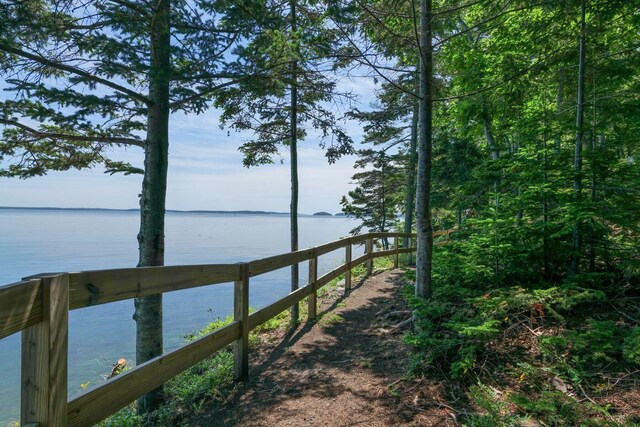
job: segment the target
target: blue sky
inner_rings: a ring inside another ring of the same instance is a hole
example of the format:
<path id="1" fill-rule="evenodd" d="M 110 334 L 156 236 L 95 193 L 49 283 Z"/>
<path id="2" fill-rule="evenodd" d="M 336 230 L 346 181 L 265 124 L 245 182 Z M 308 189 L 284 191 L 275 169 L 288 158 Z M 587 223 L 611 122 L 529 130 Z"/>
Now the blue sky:
<path id="1" fill-rule="evenodd" d="M 266 165 L 248 169 L 241 165 L 242 156 L 237 149 L 250 135 L 219 129 L 218 111 L 210 110 L 200 116 L 175 114 L 170 123 L 170 152 L 167 201 L 167 209 L 190 210 L 202 209 L 211 210 L 251 210 L 288 211 L 290 198 L 289 165 L 287 153 L 283 152 L 283 164 Z M 45 176 L 25 180 L 0 178 L 0 206 L 27 206 L 137 208 L 142 176 L 105 175 L 101 169 L 80 171 L 52 172 Z M 307 139 L 300 143 L 299 156 L 300 199 L 299 208 L 300 213 L 313 213 L 319 211 L 340 212 L 339 199 L 353 188 L 350 178 L 353 174 L 354 157 L 345 157 L 332 165 L 328 164 L 314 137 L 311 133 Z M 355 81 L 344 79 L 340 83 L 341 89 L 349 89 L 361 97 L 364 107 L 373 97 L 374 83 L 366 79 Z M 135 148 L 114 150 L 113 159 L 126 160 L 135 165 L 142 165 L 142 150 Z M 347 128 L 356 142 L 360 142 L 361 130 L 359 123 L 348 123 Z"/>

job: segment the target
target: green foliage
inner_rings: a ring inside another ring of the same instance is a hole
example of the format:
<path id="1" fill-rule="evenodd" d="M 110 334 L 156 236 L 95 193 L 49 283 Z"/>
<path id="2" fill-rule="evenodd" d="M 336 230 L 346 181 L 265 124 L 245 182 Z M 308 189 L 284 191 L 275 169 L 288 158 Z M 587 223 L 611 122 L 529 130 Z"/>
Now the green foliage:
<path id="1" fill-rule="evenodd" d="M 640 327 L 636 326 L 631 331 L 625 339 L 622 349 L 624 358 L 628 361 L 640 365 Z"/>
<path id="2" fill-rule="evenodd" d="M 470 387 L 469 395 L 475 404 L 482 410 L 483 414 L 471 414 L 465 421 L 465 426 L 474 427 L 509 427 L 515 425 L 516 417 L 507 415 L 508 410 L 508 406 L 506 402 L 498 398 L 494 390 L 482 383 L 479 383 Z"/>
<path id="3" fill-rule="evenodd" d="M 49 171 L 89 168 L 102 165 L 108 173 L 141 173 L 141 168 L 111 158 L 114 147 L 133 146 L 143 148 L 147 142 L 143 133 L 149 129 L 149 109 L 154 101 L 150 97 L 152 81 L 170 81 L 167 110 L 200 113 L 211 105 L 209 98 L 222 84 L 241 75 L 233 69 L 227 50 L 246 36 L 248 28 L 239 21 L 230 29 L 220 22 L 219 2 L 174 0 L 165 4 L 170 14 L 171 36 L 181 43 L 172 43 L 169 55 L 171 77 L 157 71 L 152 52 L 152 23 L 161 21 L 164 8 L 150 7 L 146 2 L 135 0 L 115 4 L 105 0 L 94 0 L 88 8 L 78 1 L 30 0 L 18 2 L 4 2 L 0 7 L 0 75 L 3 79 L 3 89 L 10 94 L 0 97 L 0 158 L 3 162 L 0 175 L 26 178 L 45 174 Z"/>

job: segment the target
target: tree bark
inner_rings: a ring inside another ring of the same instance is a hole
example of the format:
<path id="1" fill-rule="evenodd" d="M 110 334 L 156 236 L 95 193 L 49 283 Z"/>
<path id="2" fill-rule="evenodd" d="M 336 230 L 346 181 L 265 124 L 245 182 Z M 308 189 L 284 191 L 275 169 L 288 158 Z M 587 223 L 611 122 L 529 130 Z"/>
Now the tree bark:
<path id="1" fill-rule="evenodd" d="M 299 238 L 298 229 L 298 194 L 299 188 L 298 184 L 297 157 L 297 127 L 298 105 L 297 70 L 297 60 L 291 62 L 291 92 L 290 107 L 291 111 L 290 118 L 291 122 L 290 127 L 291 185 L 291 195 L 290 212 L 291 252 L 298 251 L 298 242 Z M 299 268 L 298 264 L 293 264 L 291 268 L 291 292 L 297 290 L 299 285 Z M 291 27 L 291 31 L 293 35 L 297 30 L 296 0 L 290 0 Z M 297 303 L 290 308 L 291 323 L 298 323 L 299 319 L 299 304 Z"/>
<path id="2" fill-rule="evenodd" d="M 492 132 L 491 126 L 491 122 L 486 103 L 486 101 L 483 97 L 482 101 L 482 113 L 483 125 L 484 131 L 488 146 L 491 152 L 492 158 L 495 161 L 499 159 L 500 153 L 496 142 Z"/>
<path id="3" fill-rule="evenodd" d="M 577 96 L 576 131 L 574 162 L 574 180 L 573 184 L 574 200 L 578 205 L 581 201 L 582 185 L 582 147 L 584 132 L 584 82 L 585 78 L 586 46 L 586 36 L 585 32 L 586 28 L 585 16 L 586 8 L 586 0 L 581 0 L 581 7 L 579 53 L 578 85 Z M 579 272 L 579 268 L 581 244 L 581 225 L 579 220 L 576 220 L 573 227 L 572 240 L 572 254 L 570 264 L 570 274 L 574 275 Z"/>
<path id="4" fill-rule="evenodd" d="M 139 249 L 139 258 L 138 267 L 159 266 L 164 265 L 164 221 L 168 163 L 169 91 L 169 84 L 171 72 L 170 61 L 170 0 L 154 0 L 154 12 L 151 24 L 151 65 L 149 73 L 149 98 L 151 102 L 148 111 L 144 162 L 145 168 L 140 201 L 140 230 L 138 235 Z M 136 344 L 136 364 L 141 364 L 161 354 L 163 349 L 162 320 L 162 294 L 135 298 Z M 138 408 L 141 413 L 147 413 L 155 409 L 162 401 L 162 389 L 161 387 L 138 399 Z"/>
<path id="5" fill-rule="evenodd" d="M 560 124 L 560 119 L 562 115 L 562 111 L 564 107 L 564 88 L 566 76 L 566 70 L 562 67 L 558 72 L 558 83 L 557 96 L 556 113 L 557 119 Z M 561 129 L 556 136 L 555 141 L 555 145 L 554 149 L 556 155 L 559 155 L 561 150 L 561 140 L 560 136 L 562 132 Z"/>
<path id="6" fill-rule="evenodd" d="M 432 148 L 432 127 L 433 69 L 432 58 L 433 54 L 432 41 L 432 0 L 422 0 L 420 15 L 420 46 L 421 62 L 419 83 L 420 89 L 419 113 L 418 172 L 416 204 L 417 241 L 416 283 L 415 290 L 416 296 L 424 298 L 430 297 L 432 293 L 431 273 L 432 267 L 433 243 L 430 203 Z"/>
<path id="7" fill-rule="evenodd" d="M 548 170 L 547 123 L 546 96 L 546 92 L 543 92 L 543 131 L 542 142 L 543 162 L 542 160 L 543 173 L 542 177 L 543 183 L 542 205 L 543 225 L 542 235 L 543 241 L 543 275 L 546 281 L 549 279 L 550 268 L 549 259 L 549 249 L 547 228 L 548 226 L 548 201 L 547 192 Z"/>
<path id="8" fill-rule="evenodd" d="M 413 215 L 416 194 L 415 187 L 415 172 L 417 157 L 418 119 L 418 105 L 416 104 L 413 111 L 411 128 L 410 145 L 408 155 L 408 163 L 406 177 L 406 194 L 405 198 L 404 227 L 404 233 L 412 233 Z M 403 247 L 406 248 L 409 246 L 409 238 L 405 237 L 403 240 Z M 411 253 L 409 253 L 409 257 L 411 257 Z"/>

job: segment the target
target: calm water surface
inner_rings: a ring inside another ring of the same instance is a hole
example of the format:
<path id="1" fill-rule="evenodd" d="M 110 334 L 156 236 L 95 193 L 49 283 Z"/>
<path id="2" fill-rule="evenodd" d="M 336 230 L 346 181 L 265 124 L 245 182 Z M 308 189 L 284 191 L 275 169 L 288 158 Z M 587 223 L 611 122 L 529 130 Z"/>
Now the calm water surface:
<path id="1" fill-rule="evenodd" d="M 0 285 L 19 281 L 22 277 L 42 272 L 74 271 L 135 266 L 137 259 L 138 212 L 120 211 L 80 211 L 0 209 Z M 287 252 L 289 244 L 289 221 L 286 215 L 255 215 L 168 213 L 166 220 L 166 264 L 236 263 Z M 73 397 L 81 388 L 81 384 L 95 385 L 103 381 L 102 376 L 110 371 L 110 365 L 119 358 L 134 359 L 135 325 L 132 319 L 133 301 L 129 300 L 70 311 L 69 362 L 69 394 Z M 233 284 L 222 284 L 164 294 L 164 323 L 165 349 L 172 349 L 184 342 L 183 336 L 200 328 L 216 317 L 223 317 L 232 313 Z M 20 345 L 19 333 L 0 341 L 0 427 L 16 420 L 19 414 L 19 371 Z M 311 247 L 346 236 L 356 224 L 354 220 L 334 217 L 300 217 L 300 248 Z M 251 279 L 250 305 L 258 309 L 289 293 L 289 269 L 284 269 Z M 319 262 L 319 273 L 328 271 L 341 263 L 345 257 L 342 250 L 322 256 Z M 300 277 L 307 277 L 307 264 L 302 263 Z"/>

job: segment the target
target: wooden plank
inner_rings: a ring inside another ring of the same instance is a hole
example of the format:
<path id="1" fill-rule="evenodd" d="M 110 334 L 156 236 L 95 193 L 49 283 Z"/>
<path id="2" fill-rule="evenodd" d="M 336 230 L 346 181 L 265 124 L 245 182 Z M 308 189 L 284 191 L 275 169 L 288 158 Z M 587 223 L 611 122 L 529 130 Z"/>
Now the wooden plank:
<path id="1" fill-rule="evenodd" d="M 360 244 L 366 241 L 369 237 L 369 233 L 367 233 L 365 234 L 359 235 L 351 237 L 351 243 L 354 244 Z"/>
<path id="2" fill-rule="evenodd" d="M 89 390 L 71 400 L 68 406 L 68 425 L 74 427 L 92 426 L 132 402 L 140 396 L 156 388 L 178 374 L 235 341 L 240 337 L 241 327 L 240 322 L 234 321 L 184 346 L 148 361 L 107 381 L 95 389 Z"/>
<path id="3" fill-rule="evenodd" d="M 318 260 L 317 253 L 314 253 L 314 257 L 309 260 L 309 267 L 308 284 L 312 287 L 312 291 L 309 295 L 308 302 L 308 321 L 315 319 L 317 314 L 317 291 L 318 287 L 317 283 L 317 272 Z"/>
<path id="4" fill-rule="evenodd" d="M 396 250 L 394 249 L 389 249 L 389 250 L 373 252 L 372 254 L 372 258 L 376 258 L 388 256 L 392 256 L 396 254 Z"/>
<path id="5" fill-rule="evenodd" d="M 415 233 L 397 233 L 397 235 L 401 238 L 414 238 L 418 235 Z"/>
<path id="6" fill-rule="evenodd" d="M 368 256 L 367 263 L 367 271 L 366 275 L 371 276 L 373 269 L 373 259 L 375 255 L 373 253 L 373 237 L 369 237 L 367 240 L 366 247 L 366 252 Z M 376 233 L 369 233 L 369 236 L 371 236 Z"/>
<path id="7" fill-rule="evenodd" d="M 368 233 L 368 238 L 375 239 L 379 239 L 393 237 L 394 234 L 389 232 L 370 232 L 372 233 Z"/>
<path id="8" fill-rule="evenodd" d="M 41 322 L 24 330 L 22 335 L 21 394 L 21 420 L 22 424 L 35 423 L 41 426 L 65 426 L 67 422 L 67 371 L 68 349 L 68 312 L 69 278 L 68 273 L 55 276 L 41 278 L 42 311 L 43 317 Z"/>
<path id="9" fill-rule="evenodd" d="M 365 254 L 353 260 L 352 261 L 350 267 L 353 268 L 354 268 L 363 263 L 369 259 L 369 254 Z"/>
<path id="10" fill-rule="evenodd" d="M 234 348 L 234 358 L 235 378 L 243 380 L 248 378 L 249 362 L 248 364 L 249 342 L 249 326 L 248 322 L 249 308 L 249 265 L 245 263 L 240 266 L 240 280 L 236 281 L 234 285 L 234 320 L 240 323 L 240 337 L 236 342 Z"/>
<path id="11" fill-rule="evenodd" d="M 351 239 L 352 238 L 345 238 L 335 241 L 321 245 L 315 248 L 318 256 L 328 253 L 341 248 L 349 244 Z"/>
<path id="12" fill-rule="evenodd" d="M 298 251 L 274 256 L 250 262 L 249 265 L 249 270 L 250 276 L 254 276 L 289 266 L 301 262 L 305 261 L 311 258 L 313 253 L 313 249 L 305 249 Z"/>
<path id="13" fill-rule="evenodd" d="M 21 356 L 21 411 L 20 416 L 22 424 L 27 424 L 31 423 L 43 425 L 48 425 L 48 414 L 49 392 L 48 384 L 49 378 L 48 344 L 49 340 L 49 328 L 47 322 L 43 322 L 22 331 Z"/>
<path id="14" fill-rule="evenodd" d="M 411 247 L 409 248 L 401 248 L 397 251 L 400 253 L 409 253 L 417 251 L 415 247 Z"/>
<path id="15" fill-rule="evenodd" d="M 455 229 L 449 229 L 445 230 L 441 230 L 433 232 L 432 236 L 435 237 L 441 236 L 444 235 L 449 235 L 455 231 Z"/>
<path id="16" fill-rule="evenodd" d="M 399 264 L 399 251 L 398 253 L 399 245 L 399 233 L 395 233 L 394 240 L 394 249 L 395 254 L 394 259 L 394 268 L 398 268 Z"/>
<path id="17" fill-rule="evenodd" d="M 345 264 L 346 268 L 345 273 L 345 295 L 349 295 L 351 288 L 351 280 L 352 276 L 351 272 L 352 252 L 352 245 L 350 244 L 345 247 Z"/>
<path id="18" fill-rule="evenodd" d="M 307 285 L 296 290 L 297 291 L 292 292 L 283 298 L 249 315 L 249 328 L 252 330 L 273 317 L 286 310 L 292 305 L 300 301 L 307 296 L 313 291 L 313 287 L 311 285 Z"/>
<path id="19" fill-rule="evenodd" d="M 205 265 L 151 267 L 90 271 L 74 273 L 70 273 L 70 309 L 74 309 L 149 295 L 190 288 L 213 284 L 233 282 L 239 279 L 239 264 L 213 264 Z"/>
<path id="20" fill-rule="evenodd" d="M 0 287 L 0 339 L 42 322 L 42 297 L 41 284 L 39 279 L 32 279 L 19 282 Z"/>
<path id="21" fill-rule="evenodd" d="M 323 276 L 317 279 L 317 288 L 321 287 L 338 277 L 349 269 L 347 263 L 340 266 L 323 275 Z"/>

